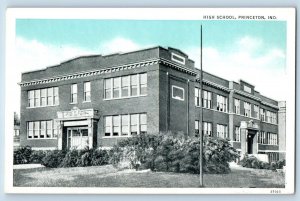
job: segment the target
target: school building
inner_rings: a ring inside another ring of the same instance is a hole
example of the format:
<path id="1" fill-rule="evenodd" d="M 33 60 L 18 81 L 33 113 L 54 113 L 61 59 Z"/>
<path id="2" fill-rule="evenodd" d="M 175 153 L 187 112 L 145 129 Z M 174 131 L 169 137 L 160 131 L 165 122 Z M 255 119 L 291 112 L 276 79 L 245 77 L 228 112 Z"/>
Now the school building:
<path id="1" fill-rule="evenodd" d="M 200 92 L 200 70 L 194 67 L 194 62 L 183 52 L 174 48 L 164 48 L 160 46 L 131 52 L 103 55 L 91 55 L 78 57 L 44 69 L 23 73 L 21 83 L 21 109 L 20 140 L 21 147 L 28 145 L 36 149 L 66 149 L 75 148 L 80 149 L 87 146 L 91 148 L 102 147 L 110 147 L 119 140 L 144 133 L 155 134 L 168 131 L 184 133 L 192 137 L 197 137 L 201 131 L 205 135 L 228 138 L 233 146 L 242 154 L 246 153 L 256 155 L 262 158 L 266 157 L 270 160 L 276 160 L 280 157 L 284 157 L 285 145 L 285 104 L 264 96 L 255 90 L 254 85 L 242 80 L 238 82 L 230 81 L 203 71 L 203 90 Z M 201 110 L 203 114 L 203 125 L 201 130 L 200 117 Z M 200 93 L 202 93 L 202 97 L 200 101 Z"/>

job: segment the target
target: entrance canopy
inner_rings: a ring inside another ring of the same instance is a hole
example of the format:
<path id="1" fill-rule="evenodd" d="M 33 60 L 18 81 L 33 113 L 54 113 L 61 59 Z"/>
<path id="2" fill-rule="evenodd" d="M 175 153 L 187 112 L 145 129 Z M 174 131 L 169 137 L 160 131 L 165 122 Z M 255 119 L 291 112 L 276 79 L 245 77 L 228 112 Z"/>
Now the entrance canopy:
<path id="1" fill-rule="evenodd" d="M 56 120 L 64 120 L 62 121 L 70 120 L 87 119 L 91 118 L 94 119 L 99 119 L 99 114 L 98 110 L 90 109 L 85 109 L 81 110 L 77 107 L 73 107 L 70 111 L 58 111 L 57 114 L 58 119 Z"/>
<path id="2" fill-rule="evenodd" d="M 78 149 L 82 149 L 85 147 L 93 148 L 97 142 L 94 142 L 94 137 L 96 134 L 97 126 L 97 122 L 99 118 L 99 111 L 92 109 L 85 109 L 81 110 L 77 107 L 73 107 L 70 111 L 58 111 L 57 114 L 57 119 L 56 119 L 58 127 L 58 149 L 69 149 L 73 147 Z"/>

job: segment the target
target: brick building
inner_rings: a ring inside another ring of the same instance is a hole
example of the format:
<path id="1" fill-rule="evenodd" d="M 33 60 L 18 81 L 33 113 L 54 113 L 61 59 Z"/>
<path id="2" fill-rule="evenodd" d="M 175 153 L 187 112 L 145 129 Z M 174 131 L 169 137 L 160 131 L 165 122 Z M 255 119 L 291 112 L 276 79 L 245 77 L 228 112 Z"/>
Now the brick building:
<path id="1" fill-rule="evenodd" d="M 270 160 L 277 159 L 279 150 L 278 134 L 279 130 L 278 113 L 279 109 L 278 102 L 262 95 L 256 91 L 253 85 L 242 80 L 238 82 L 230 81 L 203 71 L 203 84 L 202 101 L 199 97 L 200 79 L 199 81 L 200 70 L 194 67 L 194 62 L 182 51 L 172 48 L 155 47 L 137 51 L 119 54 L 83 56 L 63 62 L 61 64 L 40 70 L 23 73 L 21 84 L 21 113 L 20 140 L 22 146 L 28 145 L 38 149 L 68 149 L 72 147 L 81 148 L 86 146 L 93 147 L 110 147 L 121 139 L 142 133 L 155 134 L 163 131 L 182 132 L 192 137 L 199 136 L 199 117 L 201 110 L 201 102 L 203 107 L 203 127 L 202 132 L 207 135 L 229 138 L 234 147 L 242 153 L 257 154 L 268 154 Z"/>

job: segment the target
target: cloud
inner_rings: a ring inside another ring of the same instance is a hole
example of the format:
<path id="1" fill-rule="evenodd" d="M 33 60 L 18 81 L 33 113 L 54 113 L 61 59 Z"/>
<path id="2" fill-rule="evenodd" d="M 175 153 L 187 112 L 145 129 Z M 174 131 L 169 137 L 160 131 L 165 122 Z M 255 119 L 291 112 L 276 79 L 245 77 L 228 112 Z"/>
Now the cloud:
<path id="1" fill-rule="evenodd" d="M 117 37 L 107 42 L 100 45 L 99 49 L 102 55 L 103 54 L 107 54 L 116 53 L 134 51 L 143 48 L 142 46 L 129 39 L 128 39 L 121 37 Z"/>
<path id="2" fill-rule="evenodd" d="M 286 79 L 285 68 L 285 52 L 278 48 L 273 48 L 267 49 L 262 39 L 247 36 L 238 39 L 230 48 L 230 51 L 222 51 L 215 47 L 203 47 L 203 70 L 226 79 L 236 81 L 240 79 L 247 81 L 256 86 L 256 89 L 262 94 L 278 100 L 286 100 L 285 82 L 280 82 L 278 81 Z M 200 66 L 199 56 L 200 54 L 200 48 L 193 47 L 186 50 L 187 54 L 195 61 L 196 68 Z M 263 53 L 257 54 L 257 51 L 264 49 Z"/>
<path id="3" fill-rule="evenodd" d="M 207 47 L 203 48 L 203 69 L 206 71 L 229 80 L 237 81 L 243 79 L 255 85 L 257 90 L 263 94 L 279 100 L 285 100 L 285 82 L 277 81 L 285 79 L 285 52 L 278 48 L 274 48 L 268 49 L 264 54 L 256 55 L 256 51 L 266 47 L 262 39 L 246 36 L 237 40 L 230 48 L 231 51 L 222 51 L 215 47 Z M 109 54 L 111 53 L 132 51 L 151 46 L 139 44 L 127 38 L 121 37 L 117 37 L 98 46 L 98 48 L 93 50 L 66 44 L 58 46 L 47 44 L 34 40 L 28 40 L 20 37 L 16 37 L 15 45 L 14 71 L 16 76 L 10 78 L 12 84 L 10 90 L 16 91 L 15 97 L 20 97 L 20 88 L 16 83 L 20 82 L 21 78 L 21 72 L 30 71 L 58 64 L 63 61 L 83 55 L 94 54 Z M 184 50 L 195 63 L 196 67 L 199 67 L 199 59 L 200 51 L 199 47 L 191 47 Z M 19 111 L 20 105 L 20 100 L 16 98 L 13 103 L 16 111 Z"/>
<path id="4" fill-rule="evenodd" d="M 56 65 L 66 60 L 80 56 L 84 55 L 97 54 L 109 54 L 119 52 L 125 52 L 132 51 L 143 48 L 142 46 L 129 39 L 121 37 L 117 37 L 105 43 L 99 45 L 99 48 L 95 49 L 88 49 L 68 44 L 56 45 L 43 43 L 39 41 L 35 40 L 30 40 L 20 37 L 16 37 L 15 41 L 14 64 L 14 71 L 16 76 L 10 79 L 12 84 L 10 90 L 16 91 L 15 97 L 21 97 L 20 96 L 20 87 L 16 83 L 21 82 L 21 73 L 34 70 L 45 68 L 49 66 Z M 16 98 L 13 103 L 14 105 L 15 111 L 19 111 L 20 105 L 20 100 Z"/>
<path id="5" fill-rule="evenodd" d="M 259 38 L 254 38 L 249 36 L 245 36 L 241 38 L 240 38 L 236 41 L 236 45 L 241 49 L 239 50 L 244 50 L 246 49 L 248 51 L 254 51 L 261 47 L 263 45 L 263 41 Z"/>

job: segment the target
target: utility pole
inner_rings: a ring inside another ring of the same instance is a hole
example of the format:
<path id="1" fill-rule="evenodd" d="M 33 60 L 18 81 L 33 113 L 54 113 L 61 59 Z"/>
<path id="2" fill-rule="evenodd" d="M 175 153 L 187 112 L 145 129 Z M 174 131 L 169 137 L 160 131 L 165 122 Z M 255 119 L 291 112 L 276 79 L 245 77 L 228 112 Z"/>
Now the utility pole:
<path id="1" fill-rule="evenodd" d="M 200 114 L 199 127 L 200 141 L 199 146 L 200 154 L 199 163 L 200 173 L 199 178 L 200 184 L 199 182 L 200 187 L 203 187 L 203 131 L 203 107 L 202 103 L 203 89 L 203 79 L 202 62 L 202 26 L 201 24 L 200 31 L 200 92 L 199 96 L 200 100 Z"/>

